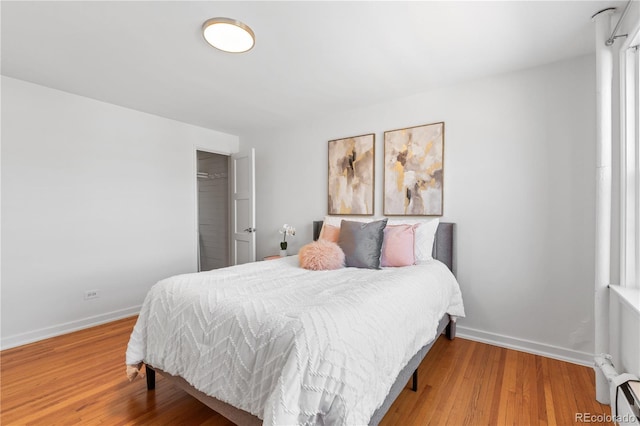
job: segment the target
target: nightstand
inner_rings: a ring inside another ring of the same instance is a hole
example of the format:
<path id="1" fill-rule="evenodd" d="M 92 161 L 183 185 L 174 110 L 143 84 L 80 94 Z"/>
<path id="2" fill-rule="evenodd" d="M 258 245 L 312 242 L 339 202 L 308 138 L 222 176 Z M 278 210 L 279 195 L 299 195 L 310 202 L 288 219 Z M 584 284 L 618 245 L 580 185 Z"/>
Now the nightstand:
<path id="1" fill-rule="evenodd" d="M 263 260 L 267 261 L 268 260 L 272 260 L 279 259 L 283 258 L 279 255 L 269 255 L 271 256 L 264 257 Z"/>

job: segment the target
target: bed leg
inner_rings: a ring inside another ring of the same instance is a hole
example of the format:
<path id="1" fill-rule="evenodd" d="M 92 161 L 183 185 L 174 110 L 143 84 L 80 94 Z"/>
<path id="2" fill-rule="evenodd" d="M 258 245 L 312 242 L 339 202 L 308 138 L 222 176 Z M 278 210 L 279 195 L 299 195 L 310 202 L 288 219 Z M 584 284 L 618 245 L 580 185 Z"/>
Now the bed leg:
<path id="1" fill-rule="evenodd" d="M 418 384 L 418 371 L 417 369 L 413 372 L 412 385 L 411 390 L 415 392 L 417 392 Z"/>
<path id="2" fill-rule="evenodd" d="M 146 372 L 147 390 L 154 390 L 155 388 L 155 380 L 156 372 L 149 365 L 145 365 Z"/>
<path id="3" fill-rule="evenodd" d="M 450 320 L 447 326 L 446 327 L 446 335 L 449 340 L 453 340 L 455 338 L 456 332 L 456 322 L 451 320 Z"/>

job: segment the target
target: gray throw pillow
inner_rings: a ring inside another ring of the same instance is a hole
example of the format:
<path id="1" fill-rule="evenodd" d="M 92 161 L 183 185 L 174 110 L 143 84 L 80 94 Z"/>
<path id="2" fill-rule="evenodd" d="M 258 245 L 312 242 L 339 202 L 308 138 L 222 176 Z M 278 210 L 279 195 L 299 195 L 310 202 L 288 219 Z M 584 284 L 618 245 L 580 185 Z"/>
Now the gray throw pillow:
<path id="1" fill-rule="evenodd" d="M 380 269 L 380 259 L 385 227 L 386 227 L 387 219 L 365 223 L 352 221 L 342 220 L 338 244 L 342 249 L 345 255 L 345 266 L 361 268 L 376 269 Z"/>

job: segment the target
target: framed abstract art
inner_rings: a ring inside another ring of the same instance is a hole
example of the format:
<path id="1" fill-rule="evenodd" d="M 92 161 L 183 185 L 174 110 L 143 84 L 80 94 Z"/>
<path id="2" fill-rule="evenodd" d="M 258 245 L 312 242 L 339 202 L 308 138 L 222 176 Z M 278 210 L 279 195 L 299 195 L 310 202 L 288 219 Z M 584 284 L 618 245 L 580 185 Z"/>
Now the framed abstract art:
<path id="1" fill-rule="evenodd" d="M 373 215 L 374 205 L 374 179 L 375 137 L 374 133 L 328 141 L 328 215 Z"/>
<path id="2" fill-rule="evenodd" d="M 443 165 L 444 143 L 444 122 L 430 124 L 384 132 L 384 215 L 439 216 L 443 215 Z"/>

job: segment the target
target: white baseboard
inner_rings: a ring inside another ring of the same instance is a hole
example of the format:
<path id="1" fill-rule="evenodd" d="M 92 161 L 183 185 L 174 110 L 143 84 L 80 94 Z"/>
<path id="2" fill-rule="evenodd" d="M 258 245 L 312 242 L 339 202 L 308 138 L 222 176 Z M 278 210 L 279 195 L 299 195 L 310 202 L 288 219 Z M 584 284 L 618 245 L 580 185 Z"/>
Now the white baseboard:
<path id="1" fill-rule="evenodd" d="M 594 366 L 594 354 L 531 341 L 469 328 L 458 325 L 456 328 L 456 337 L 480 342 L 516 350 L 581 365 L 592 367 Z"/>
<path id="2" fill-rule="evenodd" d="M 131 307 L 102 314 L 78 320 L 47 327 L 28 332 L 10 336 L 2 336 L 0 347 L 1 350 L 7 349 L 27 344 L 91 327 L 124 318 L 136 315 L 140 312 L 141 305 Z"/>
<path id="3" fill-rule="evenodd" d="M 590 367 L 594 366 L 594 354 L 564 348 L 479 330 L 458 325 L 456 329 L 456 337 L 521 351 Z M 135 315 L 140 312 L 141 305 L 135 306 L 90 317 L 11 336 L 2 337 L 0 346 L 2 350 L 11 348 L 84 329 Z"/>

